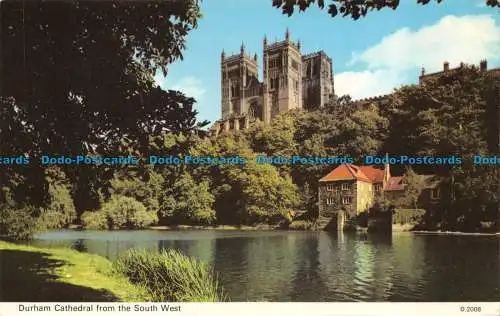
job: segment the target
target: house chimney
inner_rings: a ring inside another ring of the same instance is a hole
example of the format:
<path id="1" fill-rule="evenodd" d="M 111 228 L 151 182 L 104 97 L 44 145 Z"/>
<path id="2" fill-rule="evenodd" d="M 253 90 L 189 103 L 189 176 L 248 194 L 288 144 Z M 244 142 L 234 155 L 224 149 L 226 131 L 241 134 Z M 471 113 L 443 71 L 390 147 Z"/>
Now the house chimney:
<path id="1" fill-rule="evenodd" d="M 444 62 L 443 66 L 443 70 L 446 72 L 449 71 L 449 62 Z"/>
<path id="2" fill-rule="evenodd" d="M 480 71 L 486 71 L 487 69 L 487 60 L 485 59 L 483 60 L 481 60 L 480 65 Z"/>
<path id="3" fill-rule="evenodd" d="M 385 156 L 386 162 L 384 168 L 383 189 L 384 188 L 385 188 L 391 177 L 390 171 L 389 158 L 388 153 L 386 153 L 386 158 Z"/>

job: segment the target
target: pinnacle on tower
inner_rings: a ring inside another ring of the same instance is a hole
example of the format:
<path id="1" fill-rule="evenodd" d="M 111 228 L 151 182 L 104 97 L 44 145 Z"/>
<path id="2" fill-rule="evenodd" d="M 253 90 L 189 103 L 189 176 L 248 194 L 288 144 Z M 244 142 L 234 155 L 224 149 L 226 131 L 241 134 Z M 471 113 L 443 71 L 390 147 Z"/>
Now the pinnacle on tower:
<path id="1" fill-rule="evenodd" d="M 258 58 L 256 52 L 254 55 L 254 59 L 256 62 Z"/>
<path id="2" fill-rule="evenodd" d="M 244 54 L 245 48 L 243 41 L 240 48 L 240 53 L 243 57 Z"/>
<path id="3" fill-rule="evenodd" d="M 264 36 L 263 43 L 264 49 L 267 45 L 267 36 Z"/>
<path id="4" fill-rule="evenodd" d="M 285 35 L 285 39 L 288 41 L 290 37 L 290 33 L 288 27 L 286 29 Z"/>
<path id="5" fill-rule="evenodd" d="M 225 53 L 224 48 L 221 53 L 221 60 L 224 60 L 225 58 Z"/>
<path id="6" fill-rule="evenodd" d="M 297 45 L 297 46 L 300 51 L 301 46 L 301 42 L 302 41 L 298 40 Z"/>

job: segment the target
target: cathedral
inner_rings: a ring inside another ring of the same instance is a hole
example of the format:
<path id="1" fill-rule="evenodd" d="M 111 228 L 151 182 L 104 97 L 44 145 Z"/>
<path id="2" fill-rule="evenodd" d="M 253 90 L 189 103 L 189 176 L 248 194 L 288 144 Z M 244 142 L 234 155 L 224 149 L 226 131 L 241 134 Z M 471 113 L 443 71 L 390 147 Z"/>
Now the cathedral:
<path id="1" fill-rule="evenodd" d="M 210 135 L 215 136 L 225 132 L 245 129 L 258 120 L 269 124 L 274 117 L 293 109 L 313 109 L 323 107 L 334 98 L 334 80 L 332 59 L 322 51 L 302 55 L 300 41 L 292 42 L 287 28 L 284 39 L 270 44 L 264 36 L 263 45 L 263 82 L 259 81 L 259 67 L 257 53 L 252 57 L 245 52 L 243 43 L 238 54 L 227 57 L 223 51 L 221 55 L 221 119 L 215 122 L 210 131 Z M 419 80 L 420 86 L 447 73 L 452 73 L 466 66 L 462 62 L 459 67 L 451 68 L 448 62 L 444 62 L 442 71 L 427 74 L 423 68 Z M 391 94 L 358 100 L 359 104 L 383 104 L 389 100 Z M 486 60 L 482 60 L 477 69 L 500 79 L 500 68 L 488 69 Z"/>
<path id="2" fill-rule="evenodd" d="M 302 56 L 300 41 L 294 42 L 290 39 L 290 34 L 287 29 L 284 40 L 270 43 L 264 37 L 263 44 L 263 82 L 259 81 L 259 68 L 257 54 L 253 56 L 248 55 L 242 43 L 239 54 L 228 56 L 223 51 L 221 55 L 221 119 L 215 122 L 211 129 L 211 135 L 217 135 L 222 132 L 245 129 L 258 120 L 268 123 L 277 115 L 293 109 L 310 109 L 325 106 L 334 95 L 333 67 L 331 58 L 321 51 Z"/>

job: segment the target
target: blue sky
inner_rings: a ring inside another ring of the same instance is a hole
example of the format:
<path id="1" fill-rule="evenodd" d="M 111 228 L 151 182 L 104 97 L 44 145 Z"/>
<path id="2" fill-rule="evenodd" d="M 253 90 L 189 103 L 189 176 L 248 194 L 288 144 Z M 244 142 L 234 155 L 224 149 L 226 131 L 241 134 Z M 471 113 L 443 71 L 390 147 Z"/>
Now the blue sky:
<path id="1" fill-rule="evenodd" d="M 197 99 L 197 108 L 200 120 L 216 121 L 220 116 L 220 55 L 223 48 L 227 54 L 239 52 L 242 40 L 251 56 L 257 52 L 260 66 L 262 58 L 262 41 L 265 34 L 270 42 L 283 39 L 286 28 L 290 30 L 292 40 L 301 39 L 303 53 L 324 50 L 333 60 L 335 91 L 337 95 L 349 94 L 356 99 L 389 93 L 400 85 L 417 82 L 422 66 L 428 73 L 440 70 L 444 61 L 449 61 L 452 68 L 462 62 L 478 64 L 481 58 L 488 58 L 488 68 L 500 67 L 500 19 L 499 10 L 485 7 L 484 0 L 445 0 L 442 4 L 431 3 L 425 6 L 417 5 L 415 0 L 403 0 L 397 11 L 387 10 L 371 12 L 368 16 L 357 21 L 341 17 L 331 18 L 326 12 L 314 7 L 305 12 L 288 17 L 272 6 L 270 0 L 203 0 L 202 5 L 203 17 L 199 22 L 199 26 L 188 35 L 184 59 L 171 65 L 166 79 L 158 74 L 156 80 L 163 88 L 180 90 Z"/>

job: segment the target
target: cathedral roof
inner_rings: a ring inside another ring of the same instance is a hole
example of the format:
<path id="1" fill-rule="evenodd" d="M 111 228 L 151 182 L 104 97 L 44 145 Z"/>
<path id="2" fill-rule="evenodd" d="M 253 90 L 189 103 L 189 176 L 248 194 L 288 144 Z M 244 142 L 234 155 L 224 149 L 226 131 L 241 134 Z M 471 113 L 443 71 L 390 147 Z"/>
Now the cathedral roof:
<path id="1" fill-rule="evenodd" d="M 257 86 L 261 84 L 260 83 L 259 80 L 255 77 L 254 76 L 250 76 L 247 81 L 246 89 L 247 88 L 249 88 L 253 86 Z"/>

